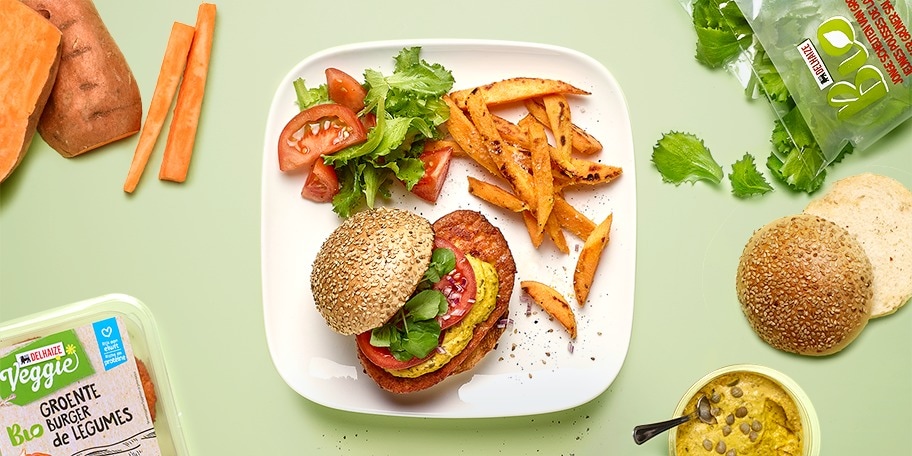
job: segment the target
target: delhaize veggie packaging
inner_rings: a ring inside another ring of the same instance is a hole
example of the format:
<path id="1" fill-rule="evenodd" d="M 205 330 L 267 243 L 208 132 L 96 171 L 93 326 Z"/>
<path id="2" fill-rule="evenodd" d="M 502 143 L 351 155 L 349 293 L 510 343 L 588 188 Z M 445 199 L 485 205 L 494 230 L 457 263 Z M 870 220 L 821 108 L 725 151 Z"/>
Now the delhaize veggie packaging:
<path id="1" fill-rule="evenodd" d="M 680 0 L 692 16 L 697 34 L 697 60 L 708 66 L 725 68 L 737 75 L 751 95 L 766 95 L 779 118 L 772 137 L 776 152 L 766 166 L 794 188 L 811 192 L 819 186 L 827 166 L 841 158 L 844 153 L 866 148 L 912 116 L 912 35 L 907 27 L 911 18 L 909 0 L 839 0 L 821 1 L 799 0 Z"/>
<path id="2" fill-rule="evenodd" d="M 0 324 L 0 456 L 101 456 L 106 455 L 183 456 L 188 454 L 165 370 L 155 322 L 148 308 L 137 299 L 124 295 L 106 295 Z"/>

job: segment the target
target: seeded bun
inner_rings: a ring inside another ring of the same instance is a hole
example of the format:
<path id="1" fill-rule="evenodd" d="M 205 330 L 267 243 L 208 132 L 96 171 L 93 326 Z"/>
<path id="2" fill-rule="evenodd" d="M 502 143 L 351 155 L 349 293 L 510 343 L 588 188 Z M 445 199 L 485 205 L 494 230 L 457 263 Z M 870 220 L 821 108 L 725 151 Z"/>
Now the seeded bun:
<path id="1" fill-rule="evenodd" d="M 892 314 L 912 298 L 912 193 L 899 182 L 889 177 L 869 173 L 865 173 L 838 180 L 825 195 L 810 202 L 804 211 L 831 221 L 844 228 L 857 238 L 872 264 L 874 276 L 872 304 L 872 318 Z"/>
<path id="2" fill-rule="evenodd" d="M 332 330 L 344 335 L 355 335 L 382 325 L 399 310 L 414 291 L 429 265 L 433 248 L 434 234 L 429 220 L 401 209 L 379 208 L 360 212 L 345 220 L 325 241 L 314 260 L 311 278 L 311 288 L 317 308 Z"/>
<path id="3" fill-rule="evenodd" d="M 770 223 L 755 232 L 744 248 L 737 271 L 736 290 L 743 311 L 751 327 L 762 339 L 775 348 L 796 354 L 819 356 L 838 352 L 856 338 L 870 319 L 873 275 L 872 265 L 858 241 L 847 231 L 834 223 L 813 215 L 801 214 L 781 218 Z"/>

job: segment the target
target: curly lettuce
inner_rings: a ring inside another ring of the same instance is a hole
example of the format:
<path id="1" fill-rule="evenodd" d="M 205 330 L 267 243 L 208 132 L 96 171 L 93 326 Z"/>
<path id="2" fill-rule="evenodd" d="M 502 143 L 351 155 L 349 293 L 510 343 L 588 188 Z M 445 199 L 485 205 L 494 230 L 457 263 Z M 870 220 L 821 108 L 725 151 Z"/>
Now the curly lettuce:
<path id="1" fill-rule="evenodd" d="M 364 109 L 359 115 L 374 114 L 377 120 L 376 125 L 368 133 L 366 141 L 324 157 L 325 163 L 334 167 L 339 177 L 340 191 L 333 199 L 333 210 L 341 217 L 348 217 L 361 206 L 374 207 L 376 199 L 390 197 L 389 185 L 396 180 L 403 182 L 409 190 L 424 176 L 424 165 L 418 157 L 426 140 L 442 138 L 441 125 L 449 118 L 449 110 L 442 98 L 453 87 L 454 79 L 450 71 L 441 65 L 428 63 L 420 58 L 420 47 L 404 48 L 394 59 L 395 63 L 392 74 L 386 75 L 374 69 L 365 69 L 364 76 L 367 92 Z M 316 93 L 304 96 L 320 96 Z"/>
<path id="2" fill-rule="evenodd" d="M 699 62 L 712 68 L 718 68 L 733 60 L 752 42 L 753 34 L 749 24 L 734 1 L 712 0 L 696 0 L 693 4 L 692 18 L 697 36 L 696 51 L 696 58 Z"/>
<path id="3" fill-rule="evenodd" d="M 693 183 L 703 180 L 716 184 L 720 183 L 723 176 L 723 171 L 701 139 L 691 133 L 675 132 L 670 132 L 663 135 L 654 146 L 652 157 L 652 162 L 661 174 L 665 182 L 679 185 L 685 182 Z"/>

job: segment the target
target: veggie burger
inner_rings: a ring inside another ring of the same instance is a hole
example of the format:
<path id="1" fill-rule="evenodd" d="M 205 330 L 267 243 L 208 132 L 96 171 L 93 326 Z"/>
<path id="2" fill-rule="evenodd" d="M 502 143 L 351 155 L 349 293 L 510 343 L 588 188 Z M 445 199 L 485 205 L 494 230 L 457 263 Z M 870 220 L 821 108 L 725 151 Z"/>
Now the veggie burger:
<path id="1" fill-rule="evenodd" d="M 355 335 L 359 359 L 365 371 L 381 388 L 394 393 L 408 393 L 426 389 L 457 373 L 471 369 L 495 346 L 505 328 L 516 268 L 510 249 L 500 230 L 477 211 L 460 210 L 447 214 L 432 224 L 423 217 L 402 209 L 378 208 L 357 213 L 343 222 L 324 242 L 313 263 L 311 286 L 316 306 L 332 330 L 342 335 Z"/>

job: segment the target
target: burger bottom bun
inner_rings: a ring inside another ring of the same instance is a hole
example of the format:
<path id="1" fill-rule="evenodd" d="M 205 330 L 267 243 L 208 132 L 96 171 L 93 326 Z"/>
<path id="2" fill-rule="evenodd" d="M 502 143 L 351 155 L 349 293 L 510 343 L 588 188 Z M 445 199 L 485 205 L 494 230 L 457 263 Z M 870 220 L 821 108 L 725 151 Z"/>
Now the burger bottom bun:
<path id="1" fill-rule="evenodd" d="M 370 362 L 359 349 L 358 355 L 365 372 L 383 389 L 395 393 L 410 393 L 426 389 L 437 384 L 452 375 L 472 369 L 488 353 L 495 348 L 505 328 L 499 321 L 507 316 L 515 280 L 516 266 L 507 242 L 499 229 L 489 223 L 483 215 L 475 211 L 459 210 L 446 215 L 433 224 L 435 234 L 449 241 L 456 247 L 465 253 L 493 265 L 497 272 L 499 283 L 496 305 L 488 318 L 477 326 L 472 338 L 464 350 L 438 370 L 413 378 L 405 378 L 397 377 Z"/>
<path id="2" fill-rule="evenodd" d="M 861 246 L 851 234 L 834 223 L 813 215 L 801 214 L 781 218 L 770 223 L 755 232 L 746 244 L 737 269 L 736 290 L 743 311 L 752 329 L 766 342 L 777 349 L 804 355 L 827 355 L 840 351 L 858 336 L 870 319 L 873 275 L 872 266 Z"/>
<path id="3" fill-rule="evenodd" d="M 831 221 L 842 227 L 857 238 L 872 264 L 874 277 L 872 303 L 872 318 L 892 314 L 912 298 L 912 192 L 897 181 L 889 177 L 867 173 L 840 179 L 821 197 L 810 202 L 804 211 Z"/>

